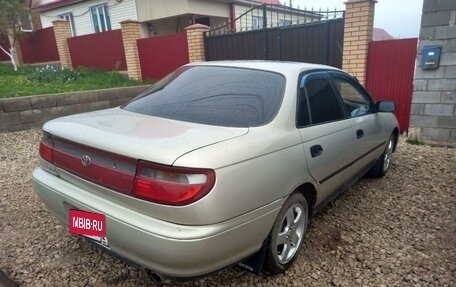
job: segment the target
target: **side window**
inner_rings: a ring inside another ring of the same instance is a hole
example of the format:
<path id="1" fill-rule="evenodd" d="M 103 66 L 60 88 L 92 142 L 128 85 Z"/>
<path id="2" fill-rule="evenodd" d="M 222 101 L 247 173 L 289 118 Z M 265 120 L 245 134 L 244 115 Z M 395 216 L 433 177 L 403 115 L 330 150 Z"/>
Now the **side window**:
<path id="1" fill-rule="evenodd" d="M 310 119 L 308 101 L 306 96 L 306 92 L 304 87 L 301 87 L 299 90 L 298 100 L 297 109 L 296 126 L 300 128 L 303 127 L 310 125 Z"/>
<path id="2" fill-rule="evenodd" d="M 345 118 L 344 112 L 342 108 L 339 100 L 332 86 L 326 73 L 319 73 L 307 77 L 305 83 L 305 89 L 310 109 L 311 124 L 316 124 L 328 122 L 343 119 Z"/>
<path id="3" fill-rule="evenodd" d="M 340 95 L 342 99 L 344 105 L 347 112 L 350 117 L 355 117 L 362 116 L 368 114 L 372 112 L 372 104 L 370 100 L 356 88 L 353 84 L 346 80 L 341 78 L 333 78 L 334 87 Z"/>

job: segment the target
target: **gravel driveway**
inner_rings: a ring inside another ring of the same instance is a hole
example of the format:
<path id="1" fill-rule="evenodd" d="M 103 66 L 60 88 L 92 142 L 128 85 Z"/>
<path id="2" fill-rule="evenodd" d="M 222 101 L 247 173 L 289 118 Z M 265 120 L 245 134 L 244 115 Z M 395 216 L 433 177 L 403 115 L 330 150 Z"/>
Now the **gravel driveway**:
<path id="1" fill-rule="evenodd" d="M 181 286 L 387 286 L 456 286 L 456 149 L 409 145 L 401 140 L 392 168 L 384 179 L 364 179 L 314 217 L 306 237 L 305 246 L 293 267 L 284 275 L 273 277 L 259 277 L 234 267 L 200 280 L 173 284 Z M 37 164 L 37 148 L 41 133 L 37 130 L 0 134 L 0 269 L 15 282 L 24 286 L 146 286 L 154 284 L 145 273 L 128 266 L 104 253 L 77 237 L 73 236 L 46 210 L 33 191 L 31 185 L 31 171 Z"/>

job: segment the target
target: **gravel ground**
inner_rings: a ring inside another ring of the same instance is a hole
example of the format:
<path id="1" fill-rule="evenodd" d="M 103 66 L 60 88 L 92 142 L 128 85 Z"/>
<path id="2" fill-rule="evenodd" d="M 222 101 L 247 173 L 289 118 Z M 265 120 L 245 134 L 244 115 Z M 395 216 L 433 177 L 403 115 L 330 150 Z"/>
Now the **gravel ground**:
<path id="1" fill-rule="evenodd" d="M 285 275 L 270 277 L 255 276 L 236 267 L 229 268 L 204 279 L 168 285 L 191 286 L 451 286 L 456 286 L 456 149 L 409 145 L 402 138 L 392 168 L 384 179 L 364 179 L 314 217 L 307 234 L 304 247 L 294 265 Z M 23 286 L 147 286 L 154 285 L 145 272 L 130 267 L 102 252 L 78 237 L 73 236 L 46 210 L 33 191 L 31 185 L 31 171 L 37 164 L 37 146 L 40 136 L 39 130 L 0 134 L 0 269 L 15 282 Z"/>

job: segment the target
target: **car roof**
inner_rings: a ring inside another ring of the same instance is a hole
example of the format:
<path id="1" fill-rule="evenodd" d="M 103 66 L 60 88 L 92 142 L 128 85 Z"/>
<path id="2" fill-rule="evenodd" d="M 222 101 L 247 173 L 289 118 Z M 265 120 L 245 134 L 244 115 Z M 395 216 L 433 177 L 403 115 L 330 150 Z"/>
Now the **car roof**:
<path id="1" fill-rule="evenodd" d="M 198 62 L 189 64 L 187 65 L 194 66 L 218 66 L 246 68 L 263 70 L 281 73 L 300 73 L 304 71 L 311 70 L 328 70 L 343 71 L 341 70 L 330 66 L 318 64 L 306 63 L 301 62 L 281 61 L 252 60 L 232 60 L 228 61 L 218 61 Z"/>

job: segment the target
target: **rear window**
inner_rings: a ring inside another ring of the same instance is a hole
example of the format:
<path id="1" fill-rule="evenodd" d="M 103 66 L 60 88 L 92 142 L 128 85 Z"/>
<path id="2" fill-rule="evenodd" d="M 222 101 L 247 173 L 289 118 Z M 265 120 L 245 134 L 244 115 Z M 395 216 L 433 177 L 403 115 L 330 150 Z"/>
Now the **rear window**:
<path id="1" fill-rule="evenodd" d="M 170 75 L 158 82 L 150 89 L 128 103 L 123 108 L 128 111 L 170 119 L 211 125 L 231 127 L 250 127 L 263 125 L 271 121 L 277 113 L 282 102 L 285 85 L 285 78 L 281 75 L 271 72 L 239 68 L 203 66 L 181 67 Z"/>

